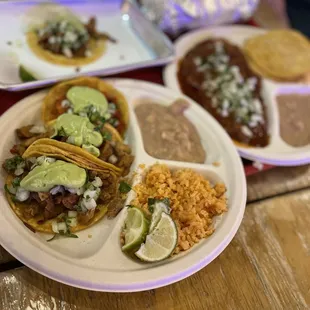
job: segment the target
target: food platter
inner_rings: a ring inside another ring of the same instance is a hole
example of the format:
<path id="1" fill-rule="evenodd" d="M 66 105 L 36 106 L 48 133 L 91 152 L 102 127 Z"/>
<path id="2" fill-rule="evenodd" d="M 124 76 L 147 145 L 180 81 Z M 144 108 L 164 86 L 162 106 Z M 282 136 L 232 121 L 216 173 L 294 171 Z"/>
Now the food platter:
<path id="1" fill-rule="evenodd" d="M 44 5 L 39 1 L 6 1 L 0 3 L 0 16 L 4 24 L 11 24 L 8 30 L 2 32 L 0 41 L 1 59 L 0 89 L 5 89 L 14 91 L 42 87 L 72 77 L 86 75 L 99 75 L 104 76 L 140 68 L 165 64 L 173 58 L 173 46 L 168 37 L 145 18 L 134 3 L 128 1 L 122 5 L 122 1 L 82 1 L 74 2 L 65 0 L 58 3 L 69 9 L 84 23 L 93 15 L 97 21 L 97 29 L 107 33 L 117 41 L 116 43 L 107 42 L 104 53 L 98 60 L 85 65 L 71 65 L 67 66 L 51 63 L 38 57 L 27 42 L 26 35 L 30 23 L 43 17 L 48 18 L 48 12 L 43 6 L 41 12 L 35 11 L 39 5 Z M 14 16 L 14 23 L 10 22 Z"/>
<path id="2" fill-rule="evenodd" d="M 130 120 L 126 135 L 125 140 L 131 148 L 135 158 L 132 168 L 134 183 L 140 182 L 145 174 L 141 164 L 148 167 L 157 163 L 164 163 L 172 170 L 188 168 L 200 174 L 213 184 L 220 181 L 224 183 L 227 189 L 226 197 L 228 210 L 214 220 L 215 233 L 198 243 L 192 248 L 160 262 L 148 264 L 139 262 L 130 258 L 122 253 L 120 242 L 120 234 L 127 212 L 125 207 L 113 220 L 105 218 L 94 225 L 78 233 L 78 239 L 63 238 L 47 243 L 46 234 L 32 232 L 15 216 L 3 193 L 1 197 L 2 212 L 0 218 L 0 243 L 9 252 L 27 266 L 46 276 L 69 285 L 92 290 L 116 292 L 129 292 L 146 290 L 163 286 L 180 280 L 196 272 L 207 265 L 222 252 L 234 236 L 242 220 L 246 201 L 246 191 L 245 178 L 241 161 L 230 138 L 215 120 L 191 99 L 158 85 L 139 81 L 123 79 L 112 79 L 107 81 L 124 94 L 128 103 Z M 177 98 L 182 98 L 190 104 L 184 114 L 196 127 L 207 155 L 204 163 L 190 163 L 168 160 L 161 160 L 148 155 L 145 150 L 140 129 L 134 109 L 144 102 L 154 101 L 166 107 Z M 15 141 L 14 135 L 15 129 L 40 119 L 40 108 L 47 91 L 40 91 L 22 100 L 11 108 L 0 119 L 0 129 L 3 134 L 1 145 L 1 161 L 8 157 L 10 147 Z M 5 186 L 5 174 L 2 170 L 1 175 L 1 187 Z M 126 203 L 130 203 L 133 198 L 130 194 Z M 14 120 L 14 126 L 7 126 Z M 22 115 L 17 113 L 23 109 Z"/>
<path id="3" fill-rule="evenodd" d="M 266 78 L 262 78 L 261 97 L 265 107 L 268 121 L 268 131 L 270 138 L 269 144 L 264 147 L 251 147 L 242 145 L 238 143 L 236 146 L 241 156 L 247 159 L 273 165 L 281 166 L 302 165 L 310 162 L 310 146 L 306 145 L 299 147 L 295 147 L 290 145 L 283 140 L 280 133 L 280 123 L 285 121 L 285 119 L 280 119 L 277 100 L 278 95 L 284 93 L 288 93 L 295 88 L 297 93 L 308 93 L 307 89 L 310 88 L 301 82 L 297 83 L 291 82 L 278 82 Z M 177 77 L 177 73 L 180 59 L 182 59 L 186 53 L 199 43 L 209 38 L 223 38 L 241 48 L 246 40 L 266 33 L 267 31 L 259 28 L 247 26 L 236 26 L 232 26 L 211 28 L 203 29 L 191 32 L 180 37 L 175 43 L 176 57 L 173 63 L 166 66 L 163 75 L 165 85 L 174 90 L 181 91 L 180 85 Z"/>

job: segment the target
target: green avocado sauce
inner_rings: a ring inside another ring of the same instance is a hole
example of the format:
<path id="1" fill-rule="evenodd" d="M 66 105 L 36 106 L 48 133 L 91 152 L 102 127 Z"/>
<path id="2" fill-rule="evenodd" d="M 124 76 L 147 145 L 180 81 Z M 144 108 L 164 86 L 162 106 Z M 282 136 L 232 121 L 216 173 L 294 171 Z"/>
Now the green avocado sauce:
<path id="1" fill-rule="evenodd" d="M 107 111 L 108 109 L 108 102 L 105 96 L 99 91 L 95 89 L 89 87 L 83 86 L 72 86 L 68 91 L 66 95 L 67 99 L 70 101 L 74 113 L 77 114 L 86 110 L 90 106 L 96 109 L 102 117 Z"/>
<path id="2" fill-rule="evenodd" d="M 20 183 L 20 186 L 26 190 L 34 192 L 47 192 L 57 185 L 65 186 L 71 188 L 77 188 L 81 187 L 85 184 L 87 176 L 85 169 L 79 167 L 74 164 L 65 162 L 65 161 L 58 160 L 52 163 L 45 162 L 41 165 L 36 167 L 32 170 L 24 177 Z"/>
<path id="3" fill-rule="evenodd" d="M 94 155 L 98 157 L 100 153 L 99 149 L 95 147 L 100 146 L 103 142 L 102 136 L 99 132 L 95 131 L 95 126 L 90 122 L 88 118 L 72 114 L 61 114 L 57 119 L 54 125 L 54 127 L 57 132 L 61 131 L 67 138 L 68 136 L 67 142 L 75 145 L 80 146 Z M 88 147 L 83 147 L 86 145 Z"/>

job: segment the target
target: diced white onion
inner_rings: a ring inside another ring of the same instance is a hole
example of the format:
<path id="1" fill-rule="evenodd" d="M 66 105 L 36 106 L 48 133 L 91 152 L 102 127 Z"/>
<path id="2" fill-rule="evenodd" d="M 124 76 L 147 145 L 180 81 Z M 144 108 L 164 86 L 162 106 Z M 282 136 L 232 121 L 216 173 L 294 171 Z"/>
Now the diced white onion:
<path id="1" fill-rule="evenodd" d="M 64 190 L 63 186 L 57 185 L 59 186 L 56 186 L 50 190 L 50 193 L 53 195 L 55 195 L 60 192 L 60 193 L 64 192 Z"/>
<path id="2" fill-rule="evenodd" d="M 68 216 L 69 218 L 73 218 L 77 217 L 77 211 L 73 211 L 72 210 L 68 211 Z"/>
<path id="3" fill-rule="evenodd" d="M 92 56 L 92 52 L 90 50 L 86 50 L 85 53 L 85 57 L 91 57 Z"/>
<path id="4" fill-rule="evenodd" d="M 15 188 L 11 185 L 10 184 L 7 188 L 10 193 L 12 194 L 16 194 L 17 190 L 16 188 Z"/>
<path id="5" fill-rule="evenodd" d="M 96 201 L 93 198 L 88 200 L 84 199 L 82 201 L 83 206 L 89 210 L 95 209 L 97 205 Z"/>
<path id="6" fill-rule="evenodd" d="M 31 133 L 39 134 L 47 132 L 46 131 L 46 130 L 44 126 L 42 125 L 36 125 L 38 126 L 34 126 L 28 131 Z"/>
<path id="7" fill-rule="evenodd" d="M 41 165 L 46 162 L 47 163 L 52 163 L 56 161 L 56 159 L 49 157 L 43 156 L 41 156 L 37 158 L 37 164 L 40 165 Z"/>
<path id="8" fill-rule="evenodd" d="M 67 47 L 66 47 L 62 49 L 62 53 L 68 58 L 72 58 L 73 55 L 71 49 Z"/>
<path id="9" fill-rule="evenodd" d="M 67 226 L 65 222 L 62 222 L 58 223 L 57 227 L 58 229 L 58 231 L 63 231 L 64 233 L 67 232 Z"/>
<path id="10" fill-rule="evenodd" d="M 246 126 L 241 126 L 241 130 L 243 134 L 249 137 L 252 137 L 253 135 L 252 131 Z"/>
<path id="11" fill-rule="evenodd" d="M 30 196 L 30 192 L 20 187 L 18 187 L 16 194 L 16 198 L 17 200 L 23 202 L 21 201 L 26 201 L 29 197 Z"/>
<path id="12" fill-rule="evenodd" d="M 87 198 L 94 199 L 96 200 L 98 197 L 98 191 L 96 190 L 86 190 L 83 195 L 85 197 L 83 198 L 89 199 Z"/>
<path id="13" fill-rule="evenodd" d="M 71 105 L 69 100 L 65 99 L 61 101 L 61 106 L 64 108 L 66 108 L 70 106 Z"/>
<path id="14" fill-rule="evenodd" d="M 67 224 L 71 227 L 73 227 L 77 226 L 77 218 L 75 217 L 73 217 L 67 220 Z"/>
<path id="15" fill-rule="evenodd" d="M 108 162 L 112 164 L 113 164 L 117 163 L 118 159 L 113 153 L 108 159 Z"/>
<path id="16" fill-rule="evenodd" d="M 73 194 L 82 195 L 84 193 L 85 189 L 84 187 L 76 188 L 70 188 L 66 187 L 65 189 L 71 193 Z"/>
<path id="17" fill-rule="evenodd" d="M 58 226 L 58 225 L 57 221 L 53 221 L 52 224 L 52 229 L 54 233 L 59 233 Z"/>
<path id="18" fill-rule="evenodd" d="M 73 144 L 74 146 L 75 142 L 75 137 L 74 136 L 70 136 L 68 137 L 66 142 L 70 144 Z"/>
<path id="19" fill-rule="evenodd" d="M 24 173 L 24 169 L 22 168 L 17 168 L 14 172 L 15 175 L 18 176 L 22 175 Z"/>
<path id="20" fill-rule="evenodd" d="M 94 180 L 93 179 L 92 184 L 96 187 L 101 187 L 102 185 L 103 184 L 101 179 L 100 178 L 96 176 Z"/>

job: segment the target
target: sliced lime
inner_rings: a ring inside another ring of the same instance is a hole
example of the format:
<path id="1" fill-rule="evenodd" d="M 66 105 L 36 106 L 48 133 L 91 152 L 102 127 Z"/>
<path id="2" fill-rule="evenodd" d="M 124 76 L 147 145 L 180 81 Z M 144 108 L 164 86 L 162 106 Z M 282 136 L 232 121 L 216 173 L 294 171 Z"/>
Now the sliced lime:
<path id="1" fill-rule="evenodd" d="M 138 208 L 132 207 L 128 209 L 127 216 L 125 220 L 124 227 L 124 235 L 125 243 L 122 248 L 123 251 L 128 251 L 132 250 L 136 248 L 143 242 L 148 231 L 149 226 L 149 222 L 145 217 L 143 212 Z"/>
<path id="2" fill-rule="evenodd" d="M 22 81 L 23 82 L 27 82 L 34 81 L 37 79 L 22 65 L 20 65 L 19 68 L 19 76 Z"/>
<path id="3" fill-rule="evenodd" d="M 150 234 L 154 229 L 158 223 L 160 221 L 162 212 L 164 212 L 168 214 L 170 213 L 170 208 L 164 202 L 160 201 L 156 202 L 155 203 L 152 207 L 153 212 L 152 215 L 149 231 Z"/>
<path id="4" fill-rule="evenodd" d="M 140 259 L 147 262 L 154 262 L 162 260 L 166 258 L 171 255 L 175 248 L 177 244 L 178 236 L 177 229 L 176 225 L 173 220 L 169 215 L 162 211 L 161 217 L 158 223 L 152 232 L 148 235 L 147 235 L 145 243 L 141 245 L 140 249 L 134 254 Z"/>

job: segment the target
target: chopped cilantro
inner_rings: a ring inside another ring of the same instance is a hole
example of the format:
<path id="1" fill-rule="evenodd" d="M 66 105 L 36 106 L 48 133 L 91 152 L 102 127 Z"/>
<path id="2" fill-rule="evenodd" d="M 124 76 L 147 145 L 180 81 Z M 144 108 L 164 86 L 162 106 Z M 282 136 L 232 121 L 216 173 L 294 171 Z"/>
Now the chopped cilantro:
<path id="1" fill-rule="evenodd" d="M 5 191 L 10 194 L 12 193 L 10 192 L 7 184 L 5 184 L 4 187 Z"/>
<path id="2" fill-rule="evenodd" d="M 4 167 L 7 172 L 11 172 L 15 170 L 16 169 L 18 164 L 22 163 L 24 160 L 21 156 L 17 155 L 13 157 L 5 160 L 4 165 Z"/>
<path id="3" fill-rule="evenodd" d="M 21 181 L 21 178 L 17 177 L 13 179 L 12 184 L 14 188 L 15 188 L 19 186 Z"/>
<path id="4" fill-rule="evenodd" d="M 121 181 L 119 185 L 119 189 L 120 193 L 127 193 L 132 189 L 130 185 L 127 183 L 123 181 Z"/>
<path id="5" fill-rule="evenodd" d="M 49 239 L 45 240 L 48 242 L 52 241 L 52 240 L 56 239 L 57 235 L 58 234 L 54 234 L 54 236 Z"/>
<path id="6" fill-rule="evenodd" d="M 61 127 L 58 131 L 57 136 L 66 137 L 67 135 L 63 127 Z"/>
<path id="7" fill-rule="evenodd" d="M 63 236 L 71 238 L 78 238 L 78 237 L 77 235 L 72 233 L 69 231 L 65 232 L 63 231 L 59 231 L 59 233 L 62 237 Z"/>
<path id="8" fill-rule="evenodd" d="M 103 133 L 102 131 L 102 136 L 104 140 L 106 140 L 111 141 L 112 139 L 112 134 L 110 132 L 104 131 Z"/>

